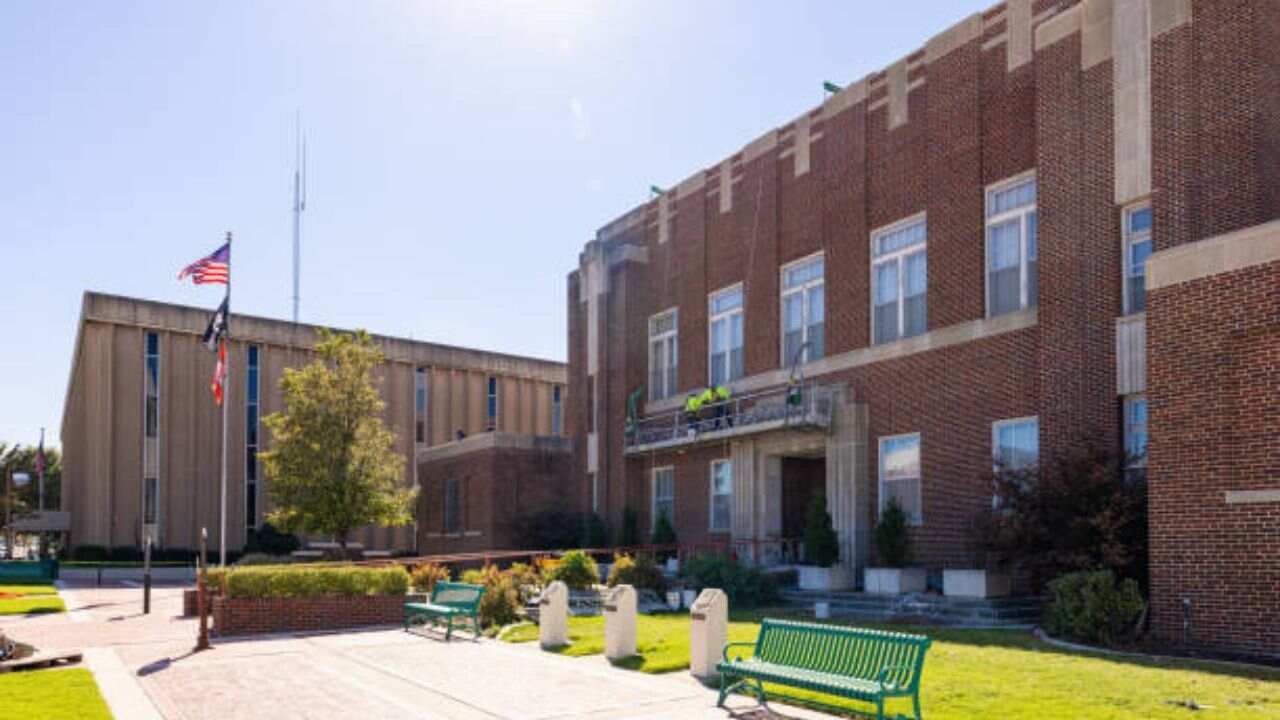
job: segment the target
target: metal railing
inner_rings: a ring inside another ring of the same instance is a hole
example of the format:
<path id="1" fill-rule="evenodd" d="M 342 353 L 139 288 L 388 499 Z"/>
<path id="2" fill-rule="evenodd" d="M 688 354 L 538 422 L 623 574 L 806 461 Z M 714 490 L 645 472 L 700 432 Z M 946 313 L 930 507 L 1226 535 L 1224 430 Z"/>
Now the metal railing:
<path id="1" fill-rule="evenodd" d="M 728 401 L 704 405 L 698 414 L 692 416 L 681 408 L 630 421 L 625 433 L 626 450 L 631 451 L 652 447 L 693 443 L 712 432 L 716 438 L 723 434 L 739 434 L 756 429 L 773 429 L 778 426 L 823 427 L 829 426 L 832 406 L 830 389 L 826 386 L 802 383 L 732 398 Z"/>

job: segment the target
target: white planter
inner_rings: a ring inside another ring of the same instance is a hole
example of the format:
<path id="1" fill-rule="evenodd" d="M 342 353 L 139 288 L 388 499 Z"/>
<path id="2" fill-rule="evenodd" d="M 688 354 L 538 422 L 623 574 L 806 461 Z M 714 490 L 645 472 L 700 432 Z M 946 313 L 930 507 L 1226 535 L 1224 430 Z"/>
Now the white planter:
<path id="1" fill-rule="evenodd" d="M 927 586 L 927 571 L 923 568 L 885 568 L 867 567 L 864 572 L 864 589 L 866 593 L 875 594 L 895 595 L 924 592 Z"/>
<path id="2" fill-rule="evenodd" d="M 1010 575 L 982 570 L 943 570 L 943 588 L 945 596 L 954 597 L 987 598 L 1009 596 L 1012 588 L 1012 581 Z"/>
<path id="3" fill-rule="evenodd" d="M 846 566 L 836 565 L 829 567 L 824 567 L 800 565 L 798 569 L 798 585 L 801 590 L 822 591 L 842 590 L 853 588 L 855 584 L 855 576 L 852 570 Z"/>
<path id="4" fill-rule="evenodd" d="M 678 591 L 668 591 L 666 594 L 666 600 L 669 608 L 674 611 L 677 611 L 681 609 L 681 593 Z"/>

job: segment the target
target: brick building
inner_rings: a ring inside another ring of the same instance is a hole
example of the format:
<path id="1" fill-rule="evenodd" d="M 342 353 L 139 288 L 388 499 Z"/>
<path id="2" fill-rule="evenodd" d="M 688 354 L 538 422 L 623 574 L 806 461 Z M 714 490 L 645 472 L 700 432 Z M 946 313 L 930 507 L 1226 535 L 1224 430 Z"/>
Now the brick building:
<path id="1" fill-rule="evenodd" d="M 1132 472 L 1147 472 L 1151 489 L 1153 619 L 1159 635 L 1181 640 L 1183 596 L 1191 599 L 1192 643 L 1252 654 L 1280 654 L 1280 588 L 1274 550 L 1280 540 L 1277 355 L 1277 230 L 1280 207 L 1280 4 L 1269 0 L 1010 0 L 959 22 L 907 56 L 831 95 L 825 102 L 600 228 L 568 278 L 570 429 L 577 497 L 614 525 L 632 507 L 648 528 L 659 511 L 671 515 L 681 543 L 730 543 L 764 563 L 791 559 L 809 496 L 824 489 L 840 539 L 841 562 L 858 570 L 875 560 L 869 534 L 886 498 L 896 497 L 912 517 L 917 560 L 932 569 L 972 567 L 969 526 L 992 505 L 992 458 L 1014 465 L 1034 463 L 1090 441 L 1130 452 Z M 689 426 L 681 411 L 687 394 L 719 382 L 733 388 L 729 417 Z"/>
<path id="2" fill-rule="evenodd" d="M 201 527 L 210 528 L 210 547 L 218 548 L 220 489 L 221 417 L 208 392 L 216 358 L 200 342 L 211 310 L 88 292 L 84 298 L 63 414 L 63 489 L 61 510 L 70 513 L 70 543 L 137 547 L 149 533 L 161 548 L 196 548 Z M 502 437 L 506 443 L 555 447 L 562 442 L 566 371 L 562 363 L 384 336 L 374 336 L 386 357 L 377 379 L 385 403 L 384 420 L 397 437 L 397 450 L 405 456 L 404 483 L 420 487 L 417 529 L 367 527 L 352 538 L 367 548 L 412 551 L 427 533 L 428 519 L 440 510 L 429 505 L 456 472 L 493 477 L 494 451 L 478 435 Z M 227 548 L 237 551 L 268 511 L 269 498 L 255 452 L 271 443 L 260 418 L 284 408 L 280 382 L 284 369 L 310 363 L 318 329 L 314 326 L 245 315 L 232 315 L 229 351 Z M 478 451 L 447 470 L 416 461 L 434 447 L 452 447 L 465 442 Z"/>

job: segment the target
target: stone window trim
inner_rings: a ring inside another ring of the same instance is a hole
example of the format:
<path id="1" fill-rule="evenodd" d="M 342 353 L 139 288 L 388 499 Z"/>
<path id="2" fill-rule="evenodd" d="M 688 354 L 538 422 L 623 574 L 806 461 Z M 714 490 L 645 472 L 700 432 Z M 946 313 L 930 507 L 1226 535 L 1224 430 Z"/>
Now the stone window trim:
<path id="1" fill-rule="evenodd" d="M 648 321 L 648 338 L 647 347 L 649 378 L 648 400 L 653 401 L 675 396 L 678 392 L 679 342 L 679 315 L 678 305 L 651 315 Z M 655 347 L 659 352 L 655 356 Z"/>
<path id="2" fill-rule="evenodd" d="M 659 514 L 660 506 L 669 504 L 668 519 L 675 527 L 675 469 L 673 465 L 653 467 L 651 474 L 651 494 L 650 533 L 655 528 Z M 665 480 L 669 482 L 669 494 L 663 493 L 660 480 Z"/>
<path id="3" fill-rule="evenodd" d="M 710 461 L 709 467 L 709 496 L 710 500 L 708 504 L 709 521 L 708 526 L 709 531 L 715 533 L 727 533 L 731 531 L 732 525 L 733 482 L 732 469 L 732 460 L 725 458 Z M 717 474 L 721 468 L 727 468 L 728 488 L 727 492 L 717 492 L 716 486 Z M 718 498 L 727 498 L 726 506 L 722 518 L 717 518 L 716 507 Z"/>
<path id="4" fill-rule="evenodd" d="M 1038 232 L 1038 180 L 1035 168 L 986 186 L 984 193 L 984 282 L 985 316 L 989 318 L 1037 305 Z M 995 307 L 992 284 L 992 265 L 993 261 L 992 238 L 993 231 L 1013 221 L 1018 221 L 1019 239 L 1018 243 L 1019 299 L 1017 307 L 1001 309 Z M 1026 184 L 1031 184 L 1033 197 L 1029 203 L 1023 203 L 1007 209 L 997 209 L 996 200 L 1001 193 L 1018 188 Z M 1034 228 L 1037 239 L 1034 247 L 1028 242 Z"/>
<path id="5" fill-rule="evenodd" d="M 870 335 L 873 344 L 884 344 L 924 333 L 928 331 L 927 313 L 923 326 L 909 333 L 906 313 L 906 289 L 907 277 L 906 264 L 908 257 L 921 255 L 926 265 L 925 290 L 920 294 L 927 304 L 927 210 L 915 214 L 876 229 L 870 233 Z M 896 322 L 892 336 L 878 342 L 876 315 L 878 283 L 878 268 L 891 263 L 896 267 L 896 284 L 894 288 L 894 304 L 896 308 Z M 905 231 L 915 230 L 918 225 L 922 231 L 919 239 L 908 239 L 905 245 L 882 248 L 882 242 L 904 235 Z"/>
<path id="6" fill-rule="evenodd" d="M 825 251 L 819 251 L 786 263 L 780 267 L 779 274 L 780 301 L 779 308 L 779 331 L 780 367 L 787 370 L 793 362 L 795 351 L 788 353 L 786 305 L 789 298 L 798 294 L 801 305 L 801 321 L 799 347 L 810 343 L 803 353 L 802 366 L 820 359 L 825 355 L 825 347 L 815 348 L 813 328 L 821 325 L 825 337 Z M 811 264 L 819 269 L 816 275 L 793 283 L 788 283 L 788 273 L 803 269 Z M 820 291 L 823 318 L 821 322 L 813 322 L 812 291 Z M 825 344 L 823 336 L 816 341 Z"/>
<path id="7" fill-rule="evenodd" d="M 1123 277 L 1122 284 L 1122 312 L 1126 315 L 1135 315 L 1145 311 L 1145 290 L 1146 260 L 1154 250 L 1151 199 L 1145 198 L 1123 207 L 1121 214 L 1122 228 L 1122 241 L 1121 245 Z M 1146 217 L 1146 226 L 1135 226 L 1135 220 L 1140 222 L 1144 212 Z"/>
<path id="8" fill-rule="evenodd" d="M 707 345 L 708 363 L 708 387 L 712 387 L 739 379 L 744 375 L 745 361 L 745 303 L 744 282 L 738 282 L 708 294 L 708 341 Z M 725 347 L 722 359 L 716 360 L 714 336 L 717 323 L 723 323 L 725 338 Z M 738 341 L 735 349 L 733 333 L 735 317 L 737 319 Z M 723 374 L 721 379 L 716 377 L 717 364 Z M 737 350 L 739 362 L 735 363 L 733 359 L 735 350 Z M 737 304 L 731 304 L 735 294 Z"/>
<path id="9" fill-rule="evenodd" d="M 886 483 L 904 483 L 915 482 L 915 511 L 908 507 L 903 508 L 907 511 L 908 521 L 911 526 L 918 527 L 923 525 L 923 468 L 921 432 L 914 432 L 878 437 L 877 517 L 883 512 L 888 498 L 886 491 Z M 915 475 L 905 475 L 900 478 L 886 479 L 885 450 L 886 444 L 906 440 L 914 440 L 916 459 Z"/>

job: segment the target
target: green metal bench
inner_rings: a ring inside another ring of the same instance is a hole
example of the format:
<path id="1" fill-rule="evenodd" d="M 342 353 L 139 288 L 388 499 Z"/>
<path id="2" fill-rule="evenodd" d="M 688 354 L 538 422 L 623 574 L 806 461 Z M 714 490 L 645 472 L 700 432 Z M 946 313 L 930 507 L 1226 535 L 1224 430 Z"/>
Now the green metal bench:
<path id="1" fill-rule="evenodd" d="M 460 621 L 469 617 L 474 633 L 478 636 L 480 632 L 478 616 L 480 603 L 485 591 L 484 585 L 439 581 L 434 586 L 430 600 L 422 603 L 410 602 L 404 604 L 404 625 L 406 632 L 415 624 L 437 623 L 442 620 L 446 625 L 446 640 L 450 640 L 455 619 Z"/>
<path id="2" fill-rule="evenodd" d="M 919 685 L 925 654 L 931 643 L 929 638 L 915 635 L 793 621 L 764 619 L 756 643 L 727 643 L 717 670 L 721 676 L 721 689 L 717 706 L 722 708 L 727 694 L 753 683 L 761 703 L 766 702 L 764 682 L 874 703 L 880 720 L 884 718 L 884 703 L 887 698 L 912 696 L 916 720 L 921 719 Z M 730 649 L 736 646 L 754 647 L 754 655 L 748 659 L 730 658 Z"/>
<path id="3" fill-rule="evenodd" d="M 17 582 L 51 582 L 59 578 L 59 563 L 55 558 L 36 561 L 6 561 L 0 562 L 0 583 L 12 581 Z"/>

